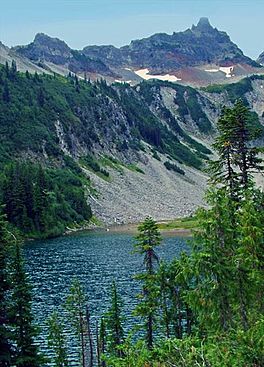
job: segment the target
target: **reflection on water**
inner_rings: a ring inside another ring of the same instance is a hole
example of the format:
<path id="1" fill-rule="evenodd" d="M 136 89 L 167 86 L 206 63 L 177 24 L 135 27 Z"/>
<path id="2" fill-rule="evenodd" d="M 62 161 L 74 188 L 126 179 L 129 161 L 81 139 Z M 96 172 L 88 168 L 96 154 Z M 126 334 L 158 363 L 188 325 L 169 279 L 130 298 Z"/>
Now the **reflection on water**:
<path id="1" fill-rule="evenodd" d="M 33 241 L 26 244 L 25 248 L 26 266 L 33 289 L 33 310 L 37 323 L 42 330 L 38 340 L 45 352 L 47 348 L 46 336 L 47 332 L 46 321 L 48 316 L 54 309 L 62 304 L 67 294 L 73 277 L 78 277 L 87 293 L 93 323 L 101 314 L 105 312 L 109 304 L 109 294 L 112 281 L 116 281 L 119 293 L 123 300 L 126 319 L 126 327 L 130 327 L 137 321 L 130 315 L 136 304 L 136 295 L 139 290 L 139 284 L 133 279 L 134 275 L 142 270 L 142 259 L 140 255 L 132 253 L 133 249 L 133 238 L 128 234 L 92 233 L 85 233 L 72 236 L 67 236 L 45 241 Z M 164 238 L 163 244 L 156 249 L 161 259 L 170 260 L 187 247 L 185 239 L 177 237 Z M 73 347 L 72 359 L 76 361 L 76 354 Z M 64 311 L 60 307 L 60 312 Z"/>

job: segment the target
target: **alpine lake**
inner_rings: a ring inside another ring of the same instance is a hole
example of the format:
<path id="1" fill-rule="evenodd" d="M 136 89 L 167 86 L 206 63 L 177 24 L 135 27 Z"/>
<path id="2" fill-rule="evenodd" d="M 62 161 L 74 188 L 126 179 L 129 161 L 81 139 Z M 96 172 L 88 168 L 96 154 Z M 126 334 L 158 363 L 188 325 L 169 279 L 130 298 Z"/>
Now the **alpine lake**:
<path id="1" fill-rule="evenodd" d="M 71 366 L 78 366 L 78 356 L 76 344 L 69 328 L 69 322 L 66 318 L 66 312 L 63 306 L 73 278 L 77 277 L 80 281 L 86 294 L 91 316 L 91 323 L 94 332 L 96 322 L 108 309 L 111 296 L 111 286 L 114 280 L 117 286 L 118 292 L 122 299 L 123 304 L 124 326 L 126 331 L 136 326 L 139 321 L 132 314 L 137 302 L 137 295 L 140 290 L 140 283 L 134 279 L 135 275 L 143 271 L 144 267 L 142 256 L 133 252 L 133 245 L 135 241 L 134 235 L 125 233 L 111 233 L 103 231 L 92 231 L 88 232 L 81 232 L 53 239 L 33 241 L 28 241 L 23 248 L 26 261 L 26 268 L 32 289 L 33 302 L 32 306 L 35 322 L 41 331 L 36 340 L 45 355 L 50 356 L 47 339 L 48 331 L 47 319 L 55 309 L 65 320 L 65 335 L 70 345 L 69 361 Z M 182 251 L 188 251 L 188 238 L 172 235 L 163 236 L 162 244 L 156 250 L 160 260 L 171 261 L 174 257 L 178 257 Z"/>

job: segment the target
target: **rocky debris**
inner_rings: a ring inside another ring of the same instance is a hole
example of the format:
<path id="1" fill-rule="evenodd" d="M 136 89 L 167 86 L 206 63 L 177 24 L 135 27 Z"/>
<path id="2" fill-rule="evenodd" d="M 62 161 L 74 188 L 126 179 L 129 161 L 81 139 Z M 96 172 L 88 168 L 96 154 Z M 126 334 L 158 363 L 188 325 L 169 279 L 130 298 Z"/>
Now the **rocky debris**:
<path id="1" fill-rule="evenodd" d="M 259 115 L 260 121 L 264 112 L 264 80 L 259 79 L 261 80 L 254 80 L 250 83 L 252 83 L 253 90 L 249 93 L 247 95 L 247 99 L 249 103 L 251 108 Z"/>
<path id="2" fill-rule="evenodd" d="M 49 74 L 49 72 L 48 71 L 33 63 L 27 58 L 20 55 L 13 50 L 11 50 L 6 46 L 2 43 L 0 41 L 0 64 L 4 64 L 7 62 L 10 66 L 12 62 L 13 59 L 16 63 L 17 69 L 20 71 L 24 72 L 28 71 L 32 73 L 36 72 L 41 74 L 44 72 Z"/>
<path id="3" fill-rule="evenodd" d="M 89 199 L 93 213 L 100 221 L 107 225 L 118 224 L 137 223 L 141 221 L 148 215 L 152 216 L 156 220 L 167 220 L 179 217 L 185 217 L 193 214 L 196 209 L 203 204 L 203 197 L 206 186 L 207 179 L 206 175 L 199 171 L 184 167 L 186 173 L 185 176 L 167 170 L 162 161 L 159 161 L 150 156 L 147 156 L 146 163 L 137 165 L 144 171 L 144 174 L 126 169 L 124 169 L 123 173 L 109 168 L 111 182 L 105 181 L 93 173 L 89 173 L 92 182 L 98 193 L 98 197 L 91 195 Z"/>

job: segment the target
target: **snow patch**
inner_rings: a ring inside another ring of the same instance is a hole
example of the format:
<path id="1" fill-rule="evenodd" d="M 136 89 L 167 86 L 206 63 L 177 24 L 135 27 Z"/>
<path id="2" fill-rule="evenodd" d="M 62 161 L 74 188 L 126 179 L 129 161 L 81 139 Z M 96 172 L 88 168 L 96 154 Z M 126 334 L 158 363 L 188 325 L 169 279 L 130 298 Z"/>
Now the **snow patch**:
<path id="1" fill-rule="evenodd" d="M 131 82 L 131 80 L 126 81 L 115 79 L 115 82 L 118 83 L 125 84 L 126 83 L 130 84 Z"/>
<path id="2" fill-rule="evenodd" d="M 217 69 L 207 69 L 204 71 L 209 72 L 218 72 L 220 71 L 226 74 L 226 77 L 229 78 L 233 76 L 232 73 L 234 70 L 234 66 L 229 66 L 231 67 L 220 67 Z"/>
<path id="3" fill-rule="evenodd" d="M 232 73 L 234 69 L 234 67 L 232 66 L 228 67 L 220 67 L 219 70 L 225 73 L 227 78 L 232 77 Z"/>
<path id="4" fill-rule="evenodd" d="M 174 75 L 167 74 L 165 75 L 153 75 L 149 74 L 149 69 L 145 68 L 146 69 L 142 69 L 135 71 L 134 71 L 137 75 L 146 80 L 155 79 L 166 81 L 176 82 L 177 81 L 182 79 L 178 78 Z"/>

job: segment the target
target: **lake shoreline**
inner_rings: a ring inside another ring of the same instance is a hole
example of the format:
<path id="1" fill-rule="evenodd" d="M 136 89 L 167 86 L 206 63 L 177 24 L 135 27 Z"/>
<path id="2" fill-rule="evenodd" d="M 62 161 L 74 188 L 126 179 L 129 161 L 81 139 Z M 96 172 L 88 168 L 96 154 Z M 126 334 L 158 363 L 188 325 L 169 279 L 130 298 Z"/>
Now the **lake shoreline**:
<path id="1" fill-rule="evenodd" d="M 104 233 L 115 234 L 113 233 L 120 234 L 130 234 L 134 236 L 138 233 L 138 227 L 140 223 L 129 223 L 127 224 L 111 225 L 107 227 L 99 226 L 95 226 L 93 227 L 89 226 L 81 228 L 69 229 L 64 233 L 64 236 L 70 236 L 75 234 L 86 233 Z M 192 232 L 190 229 L 178 228 L 172 228 L 170 229 L 160 229 L 161 235 L 169 236 L 188 237 L 192 237 Z"/>

